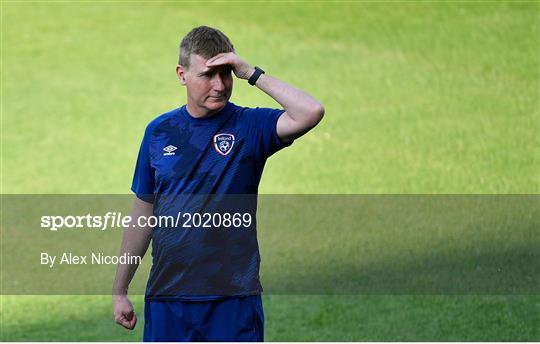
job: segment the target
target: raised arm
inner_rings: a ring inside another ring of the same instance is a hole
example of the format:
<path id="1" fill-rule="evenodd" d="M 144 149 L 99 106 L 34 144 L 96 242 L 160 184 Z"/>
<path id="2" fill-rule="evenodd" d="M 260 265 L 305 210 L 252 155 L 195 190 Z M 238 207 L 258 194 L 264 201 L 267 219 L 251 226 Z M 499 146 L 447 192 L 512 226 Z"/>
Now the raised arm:
<path id="1" fill-rule="evenodd" d="M 124 327 L 128 329 L 132 329 L 136 326 L 137 318 L 134 309 L 127 295 L 129 285 L 138 267 L 138 264 L 118 264 L 117 270 L 112 292 L 113 296 L 113 309 L 116 322 Z M 131 213 L 132 222 L 124 230 L 120 256 L 127 252 L 133 256 L 140 256 L 141 258 L 145 255 L 151 239 L 151 227 L 140 228 L 137 224 L 137 220 L 140 216 L 147 218 L 153 215 L 153 204 L 145 202 L 135 197 Z M 135 223 L 135 227 L 131 226 Z"/>
<path id="2" fill-rule="evenodd" d="M 277 133 L 281 140 L 285 142 L 289 142 L 303 135 L 319 123 L 323 116 L 325 111 L 323 105 L 308 93 L 267 74 L 262 74 L 256 82 L 256 86 L 270 96 L 282 106 L 285 111 L 278 120 L 277 127 Z M 256 70 L 234 53 L 223 53 L 215 56 L 206 62 L 207 67 L 223 65 L 230 65 L 238 78 L 247 80 L 253 73 Z"/>

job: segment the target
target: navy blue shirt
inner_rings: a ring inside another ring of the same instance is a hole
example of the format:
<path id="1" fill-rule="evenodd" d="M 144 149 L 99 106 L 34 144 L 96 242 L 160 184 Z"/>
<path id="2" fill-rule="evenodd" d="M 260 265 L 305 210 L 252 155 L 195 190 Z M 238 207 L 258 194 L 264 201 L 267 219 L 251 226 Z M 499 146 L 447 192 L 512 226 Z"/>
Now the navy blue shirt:
<path id="1" fill-rule="evenodd" d="M 131 190 L 141 199 L 154 204 L 154 216 L 169 215 L 174 216 L 179 212 L 187 213 L 223 212 L 224 207 L 208 204 L 207 200 L 215 195 L 246 195 L 239 198 L 222 200 L 230 211 L 249 212 L 254 216 L 250 228 L 206 228 L 192 229 L 155 226 L 152 235 L 152 252 L 153 262 L 146 292 L 146 300 L 185 299 L 211 299 L 218 296 L 251 295 L 260 293 L 262 289 L 259 280 L 260 259 L 256 235 L 256 199 L 247 195 L 256 195 L 265 163 L 268 157 L 288 144 L 282 143 L 276 132 L 276 122 L 285 110 L 239 107 L 230 102 L 218 113 L 212 117 L 194 118 L 188 113 L 185 105 L 159 116 L 147 126 L 138 157 Z"/>

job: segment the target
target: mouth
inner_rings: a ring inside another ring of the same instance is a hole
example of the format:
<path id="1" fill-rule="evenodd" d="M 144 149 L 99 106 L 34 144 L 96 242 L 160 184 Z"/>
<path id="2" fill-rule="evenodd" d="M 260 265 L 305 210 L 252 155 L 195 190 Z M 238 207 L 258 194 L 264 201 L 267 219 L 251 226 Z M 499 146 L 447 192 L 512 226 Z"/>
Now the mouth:
<path id="1" fill-rule="evenodd" d="M 209 96 L 208 98 L 211 100 L 217 101 L 224 100 L 225 98 L 225 96 Z"/>

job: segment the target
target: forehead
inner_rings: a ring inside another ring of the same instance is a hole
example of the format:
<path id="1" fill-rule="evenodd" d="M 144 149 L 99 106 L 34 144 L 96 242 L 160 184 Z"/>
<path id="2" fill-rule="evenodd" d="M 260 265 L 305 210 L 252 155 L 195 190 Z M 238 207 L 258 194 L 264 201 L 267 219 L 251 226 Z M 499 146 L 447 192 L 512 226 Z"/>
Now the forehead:
<path id="1" fill-rule="evenodd" d="M 195 71 L 200 71 L 209 70 L 206 66 L 207 59 L 197 54 L 191 54 L 190 59 L 190 65 L 189 69 L 193 69 Z"/>
<path id="2" fill-rule="evenodd" d="M 230 73 L 232 68 L 228 65 L 221 65 L 208 68 L 205 63 L 209 60 L 201 56 L 196 54 L 192 54 L 190 58 L 190 63 L 189 72 L 200 75 L 211 73 L 209 74 L 221 73 L 223 72 Z"/>
<path id="3" fill-rule="evenodd" d="M 208 59 L 205 58 L 200 55 L 194 53 L 190 55 L 190 66 L 205 66 L 205 64 Z"/>

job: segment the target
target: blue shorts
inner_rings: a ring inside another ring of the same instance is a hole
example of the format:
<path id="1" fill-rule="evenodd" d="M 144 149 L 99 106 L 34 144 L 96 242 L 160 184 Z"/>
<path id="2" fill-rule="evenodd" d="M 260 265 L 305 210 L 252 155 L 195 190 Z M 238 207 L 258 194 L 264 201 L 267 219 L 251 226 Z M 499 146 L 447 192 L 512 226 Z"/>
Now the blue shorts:
<path id="1" fill-rule="evenodd" d="M 238 341 L 247 342 L 264 340 L 264 316 L 261 295 L 238 297 L 209 301 L 145 301 L 145 314 L 144 341 L 159 341 L 163 342 L 172 341 Z"/>

